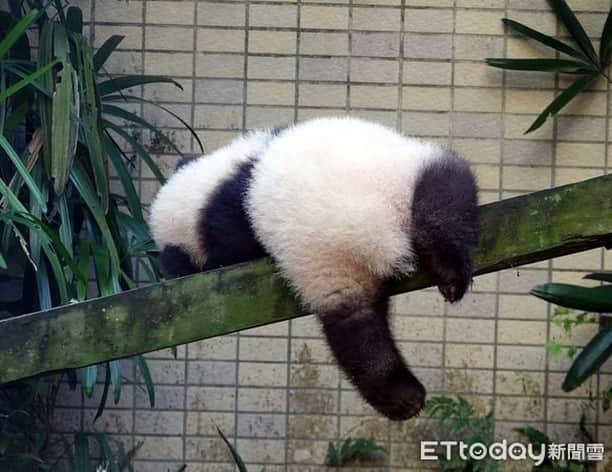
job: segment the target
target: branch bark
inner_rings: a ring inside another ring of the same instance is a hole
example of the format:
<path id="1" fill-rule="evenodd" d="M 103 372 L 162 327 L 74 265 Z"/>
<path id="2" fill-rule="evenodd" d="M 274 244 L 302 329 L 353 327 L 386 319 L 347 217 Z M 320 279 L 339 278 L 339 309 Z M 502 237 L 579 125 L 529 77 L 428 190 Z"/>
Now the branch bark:
<path id="1" fill-rule="evenodd" d="M 42 373 L 68 368 L 75 368 L 195 341 L 304 315 L 295 298 L 276 274 L 270 261 L 264 259 L 135 289 L 119 294 L 0 321 L 0 384 Z M 476 274 L 482 274 L 612 244 L 612 174 L 585 181 L 485 205 L 480 207 L 481 220 L 480 239 L 476 255 Z M 395 294 L 421 289 L 432 284 L 428 274 L 418 273 L 413 277 L 398 281 L 394 287 Z"/>

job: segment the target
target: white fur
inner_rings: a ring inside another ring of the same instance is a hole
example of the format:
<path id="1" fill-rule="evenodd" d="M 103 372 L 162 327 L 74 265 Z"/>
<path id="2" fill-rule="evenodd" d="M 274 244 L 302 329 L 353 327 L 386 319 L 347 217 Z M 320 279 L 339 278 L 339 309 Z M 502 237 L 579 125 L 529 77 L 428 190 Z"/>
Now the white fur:
<path id="1" fill-rule="evenodd" d="M 166 245 L 177 245 L 188 253 L 194 265 L 201 268 L 206 261 L 206 253 L 201 243 L 197 230 L 200 212 L 220 182 L 232 175 L 239 165 L 254 155 L 260 154 L 272 135 L 267 130 L 250 133 L 235 140 L 211 154 L 191 162 L 178 170 L 161 189 L 152 203 L 149 222 L 153 237 L 159 247 L 162 248 Z"/>
<path id="2" fill-rule="evenodd" d="M 271 142 L 255 165 L 252 183 L 247 194 L 247 211 L 258 239 L 275 259 L 283 274 L 313 309 L 329 308 L 348 299 L 373 295 L 384 277 L 415 269 L 410 237 L 411 202 L 417 178 L 424 164 L 443 155 L 442 148 L 434 144 L 406 138 L 383 126 L 352 118 L 322 118 L 299 124 L 283 132 Z"/>

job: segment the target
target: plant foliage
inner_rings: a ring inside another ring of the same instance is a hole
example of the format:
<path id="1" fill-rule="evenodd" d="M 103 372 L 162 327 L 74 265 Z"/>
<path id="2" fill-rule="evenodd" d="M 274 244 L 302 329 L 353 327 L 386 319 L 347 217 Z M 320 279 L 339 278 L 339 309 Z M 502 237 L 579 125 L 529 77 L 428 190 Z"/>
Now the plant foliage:
<path id="1" fill-rule="evenodd" d="M 562 57 L 551 59 L 525 59 L 487 58 L 486 62 L 491 66 L 507 70 L 549 72 L 571 74 L 579 77 L 570 86 L 556 97 L 540 114 L 527 130 L 526 134 L 536 130 L 543 125 L 548 118 L 555 115 L 577 95 L 584 90 L 599 76 L 603 76 L 610 82 L 610 78 L 606 71 L 610 63 L 612 48 L 612 9 L 609 13 L 604 26 L 598 55 L 592 43 L 581 24 L 565 0 L 549 0 L 551 7 L 559 20 L 564 26 L 572 38 L 574 45 L 568 44 L 548 35 L 542 33 L 516 21 L 506 18 L 502 19 L 503 24 L 517 34 L 537 42 L 556 51 Z"/>
<path id="2" fill-rule="evenodd" d="M 569 284 L 551 283 L 540 285 L 533 288 L 530 293 L 546 301 L 567 308 L 599 313 L 603 315 L 603 322 L 601 328 L 576 357 L 563 382 L 562 389 L 567 392 L 571 391 L 583 384 L 612 354 L 612 328 L 607 319 L 608 314 L 612 312 L 612 283 L 612 272 L 598 272 L 589 274 L 584 278 L 604 282 L 604 285 L 593 287 L 586 287 Z"/>
<path id="3" fill-rule="evenodd" d="M 373 438 L 351 438 L 349 437 L 341 441 L 338 446 L 333 442 L 329 442 L 326 461 L 327 465 L 336 467 L 340 467 L 356 463 L 362 463 L 375 462 L 385 458 L 388 453 L 385 448 L 377 444 Z"/>
<path id="4" fill-rule="evenodd" d="M 60 1 L 25 0 L 9 2 L 9 10 L 0 11 L 0 176 L 0 280 L 12 288 L 9 295 L 3 289 L 0 316 L 8 317 L 81 301 L 91 297 L 111 295 L 135 286 L 137 271 L 140 267 L 151 281 L 160 278 L 155 249 L 144 219 L 142 207 L 132 177 L 139 159 L 162 184 L 165 178 L 149 152 L 135 137 L 143 128 L 178 151 L 156 126 L 131 111 L 130 104 L 156 104 L 134 95 L 134 87 L 163 83 L 180 87 L 171 77 L 131 75 L 116 77 L 105 72 L 105 65 L 124 37 L 112 35 L 95 53 L 83 31 L 82 12 L 78 7 L 66 6 Z M 101 366 L 92 366 L 0 388 L 0 407 L 7 412 L 0 418 L 0 469 L 47 470 L 53 467 L 45 461 L 45 451 L 50 448 L 51 420 L 59 384 L 67 379 L 73 388 L 80 384 L 83 394 L 90 397 L 94 394 L 100 373 L 104 381 L 97 417 L 101 415 L 109 397 L 116 403 L 121 399 L 121 363 L 113 361 Z M 120 450 L 103 435 L 81 432 L 63 446 L 75 470 L 90 470 L 90 446 L 96 445 L 107 470 L 119 470 L 128 465 L 118 459 Z M 154 402 L 154 384 L 145 359 L 140 356 L 135 361 L 153 406 Z M 27 32 L 37 27 L 39 53 L 34 57 Z M 110 187 L 110 174 L 117 176 L 118 185 Z M 186 127 L 185 122 L 173 114 Z"/>

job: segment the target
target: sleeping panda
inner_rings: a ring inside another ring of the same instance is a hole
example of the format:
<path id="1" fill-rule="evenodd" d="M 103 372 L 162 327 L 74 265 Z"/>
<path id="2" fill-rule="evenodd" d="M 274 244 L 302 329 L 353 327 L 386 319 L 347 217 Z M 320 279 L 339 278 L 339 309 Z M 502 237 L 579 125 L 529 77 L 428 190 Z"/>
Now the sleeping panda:
<path id="1" fill-rule="evenodd" d="M 409 369 L 393 341 L 388 318 L 388 284 L 392 279 L 410 274 L 418 268 L 431 273 L 445 299 L 453 303 L 462 298 L 471 281 L 478 223 L 476 182 L 468 164 L 454 152 L 439 145 L 408 138 L 381 125 L 353 118 L 319 118 L 282 129 L 252 131 L 213 153 L 183 164 L 160 190 L 151 207 L 150 226 L 155 240 L 161 250 L 161 264 L 170 276 L 180 276 L 271 255 L 280 273 L 308 308 L 318 315 L 330 348 L 343 371 L 370 405 L 391 420 L 406 420 L 422 410 L 426 390 Z"/>

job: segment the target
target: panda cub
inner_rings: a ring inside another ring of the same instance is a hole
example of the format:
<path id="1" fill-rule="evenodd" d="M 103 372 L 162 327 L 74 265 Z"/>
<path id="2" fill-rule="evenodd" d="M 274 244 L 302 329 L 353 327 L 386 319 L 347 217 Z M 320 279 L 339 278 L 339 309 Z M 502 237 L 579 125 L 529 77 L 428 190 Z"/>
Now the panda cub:
<path id="1" fill-rule="evenodd" d="M 280 273 L 308 308 L 318 315 L 330 348 L 343 371 L 370 405 L 391 420 L 404 420 L 417 414 L 423 406 L 426 390 L 409 369 L 392 339 L 388 314 L 388 281 L 421 269 L 430 273 L 447 301 L 454 302 L 462 298 L 471 281 L 478 224 L 476 181 L 467 163 L 455 153 L 439 145 L 408 138 L 381 125 L 353 118 L 320 118 L 285 128 L 251 132 L 209 155 L 184 163 L 160 190 L 151 207 L 150 224 L 155 241 L 161 249 L 161 264 L 170 276 L 180 276 L 271 255 Z"/>

